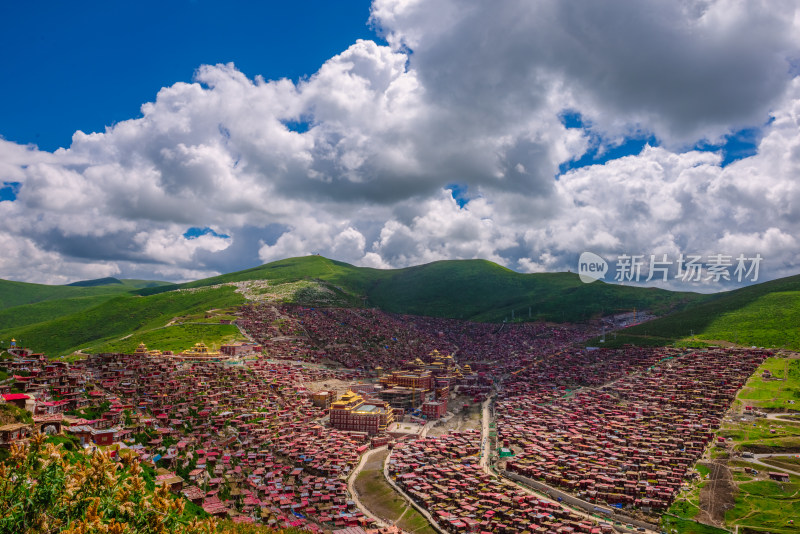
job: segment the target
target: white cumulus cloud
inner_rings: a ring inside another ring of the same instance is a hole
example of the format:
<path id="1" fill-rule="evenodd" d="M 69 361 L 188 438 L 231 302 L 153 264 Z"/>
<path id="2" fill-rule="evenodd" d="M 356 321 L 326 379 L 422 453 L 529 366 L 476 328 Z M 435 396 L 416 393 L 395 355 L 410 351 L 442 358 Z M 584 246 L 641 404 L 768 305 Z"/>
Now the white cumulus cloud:
<path id="1" fill-rule="evenodd" d="M 384 268 L 452 258 L 485 258 L 525 272 L 570 269 L 584 249 L 601 254 L 762 253 L 766 277 L 798 273 L 800 142 L 800 16 L 795 2 L 657 1 L 571 4 L 554 0 L 487 2 L 374 0 L 371 23 L 389 46 L 362 39 L 324 63 L 317 73 L 297 82 L 247 77 L 232 64 L 199 66 L 193 82 L 163 87 L 136 117 L 95 133 L 75 132 L 71 146 L 51 153 L 0 139 L 0 184 L 15 184 L 16 200 L 0 202 L 1 277 L 39 282 L 63 282 L 115 274 L 184 280 L 292 256 L 318 253 L 361 265 Z M 723 154 L 690 149 L 704 141 L 714 143 L 746 126 L 760 132 L 755 154 L 723 166 Z M 560 169 L 592 148 L 606 154 L 632 134 L 658 140 L 637 154 L 561 173 Z M 566 128 L 564 113 L 580 114 L 585 128 Z M 187 229 L 215 228 L 190 240 Z"/>

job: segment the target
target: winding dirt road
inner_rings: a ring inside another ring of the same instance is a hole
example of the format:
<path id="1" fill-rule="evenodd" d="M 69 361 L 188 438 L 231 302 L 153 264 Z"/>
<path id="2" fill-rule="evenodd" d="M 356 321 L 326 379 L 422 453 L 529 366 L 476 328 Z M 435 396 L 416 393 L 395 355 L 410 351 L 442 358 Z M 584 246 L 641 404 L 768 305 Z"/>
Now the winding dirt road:
<path id="1" fill-rule="evenodd" d="M 359 463 L 349 476 L 347 482 L 348 491 L 352 499 L 361 512 L 366 516 L 376 521 L 380 527 L 388 526 L 387 523 L 380 518 L 371 513 L 363 504 L 360 500 L 357 492 L 355 489 L 354 483 L 359 474 L 368 460 L 372 455 L 387 449 L 386 445 L 370 450 L 364 454 L 362 456 Z"/>

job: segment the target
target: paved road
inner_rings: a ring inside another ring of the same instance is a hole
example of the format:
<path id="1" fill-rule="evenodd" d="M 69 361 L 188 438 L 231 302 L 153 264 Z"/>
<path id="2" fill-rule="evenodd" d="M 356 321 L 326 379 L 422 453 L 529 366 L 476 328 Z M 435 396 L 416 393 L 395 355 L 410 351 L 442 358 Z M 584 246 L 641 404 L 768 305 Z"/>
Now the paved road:
<path id="1" fill-rule="evenodd" d="M 490 421 L 491 421 L 490 405 L 496 395 L 493 392 L 484 402 L 482 406 L 482 420 L 481 443 L 481 455 L 479 465 L 488 475 L 494 475 L 490 469 L 488 460 L 490 455 L 489 436 Z"/>
<path id="2" fill-rule="evenodd" d="M 800 472 L 791 470 L 781 467 L 774 466 L 761 461 L 761 459 L 787 457 L 796 457 L 798 453 L 769 453 L 767 454 L 754 454 L 753 458 L 737 457 L 737 460 L 740 460 L 758 465 L 768 470 L 779 472 L 786 472 L 800 477 Z"/>
<path id="3" fill-rule="evenodd" d="M 796 416 L 800 415 L 798 412 L 787 412 L 783 413 L 767 413 L 766 419 L 776 419 L 780 421 L 798 421 L 799 419 L 797 418 L 781 419 L 781 417 L 790 416 Z"/>

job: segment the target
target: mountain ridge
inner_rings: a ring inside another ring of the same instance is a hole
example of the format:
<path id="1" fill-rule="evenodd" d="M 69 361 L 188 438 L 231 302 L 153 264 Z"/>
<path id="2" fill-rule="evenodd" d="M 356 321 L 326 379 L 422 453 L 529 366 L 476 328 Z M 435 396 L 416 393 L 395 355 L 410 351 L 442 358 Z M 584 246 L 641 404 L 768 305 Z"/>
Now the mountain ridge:
<path id="1" fill-rule="evenodd" d="M 585 285 L 575 273 L 518 273 L 487 260 L 445 260 L 399 269 L 378 269 L 356 266 L 319 256 L 304 256 L 275 261 L 253 268 L 180 284 L 161 283 L 153 288 L 142 282 L 81 287 L 28 285 L 32 293 L 25 298 L 18 282 L 0 281 L 0 288 L 13 287 L 18 291 L 15 300 L 27 303 L 9 307 L 0 298 L 0 339 L 14 337 L 25 340 L 33 349 L 61 354 L 80 348 L 103 346 L 123 335 L 134 336 L 166 328 L 178 316 L 188 316 L 214 309 L 231 309 L 252 299 L 316 306 L 375 307 L 388 312 L 488 322 L 541 320 L 557 322 L 583 322 L 634 310 L 646 310 L 664 318 L 624 331 L 632 340 L 651 343 L 643 333 L 652 325 L 669 325 L 670 317 L 693 317 L 699 313 L 708 324 L 725 313 L 747 307 L 755 298 L 773 299 L 766 306 L 782 306 L 787 297 L 767 296 L 776 291 L 797 291 L 800 300 L 800 275 L 716 294 L 667 291 L 663 289 L 610 284 L 600 281 Z M 655 343 L 675 343 L 679 336 L 658 335 Z M 211 342 L 221 341 L 209 334 Z"/>

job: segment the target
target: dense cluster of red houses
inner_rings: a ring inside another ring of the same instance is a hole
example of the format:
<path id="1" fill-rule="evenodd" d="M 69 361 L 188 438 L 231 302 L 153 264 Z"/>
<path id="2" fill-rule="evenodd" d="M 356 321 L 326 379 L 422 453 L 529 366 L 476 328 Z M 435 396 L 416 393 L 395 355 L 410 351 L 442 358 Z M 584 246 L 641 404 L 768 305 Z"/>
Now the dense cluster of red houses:
<path id="1" fill-rule="evenodd" d="M 514 369 L 517 361 L 508 359 L 509 355 L 544 354 L 594 333 L 589 327 L 574 325 L 557 326 L 541 323 L 495 324 L 392 314 L 372 309 L 345 309 L 335 308 L 319 309 L 290 306 L 275 307 L 269 304 L 253 304 L 243 308 L 242 317 L 236 322 L 248 331 L 258 343 L 262 343 L 269 354 L 286 354 L 286 337 L 295 337 L 295 345 L 289 350 L 294 358 L 306 361 L 333 361 L 350 368 L 373 369 L 395 369 L 418 358 L 425 358 L 435 350 L 443 354 L 458 352 L 460 365 L 470 364 L 473 370 L 496 372 L 500 375 L 506 367 Z"/>
<path id="2" fill-rule="evenodd" d="M 262 358 L 236 367 L 221 363 L 179 364 L 164 358 L 148 358 L 137 365 L 119 356 L 98 356 L 90 359 L 89 366 L 96 374 L 102 388 L 128 407 L 154 416 L 162 440 L 171 436 L 174 444 L 163 451 L 163 443 L 156 439 L 139 449 L 142 460 L 152 460 L 159 453 L 161 464 L 166 460 L 171 468 L 188 463 L 201 470 L 197 480 L 185 481 L 189 486 L 181 488 L 209 513 L 314 529 L 317 523 L 334 526 L 368 526 L 372 524 L 349 499 L 344 481 L 340 478 L 353 468 L 360 454 L 358 448 L 368 443 L 367 433 L 347 433 L 325 428 L 318 421 L 325 413 L 313 404 L 304 383 L 334 378 L 354 380 L 360 375 L 356 372 L 312 368 L 290 363 L 270 363 Z"/>
<path id="3" fill-rule="evenodd" d="M 712 350 L 681 355 L 677 350 L 630 349 L 626 351 L 601 351 L 602 370 L 591 364 L 580 367 L 602 376 L 607 385 L 593 389 L 585 388 L 568 396 L 552 380 L 529 384 L 518 395 L 505 397 L 496 407 L 499 440 L 517 454 L 507 465 L 507 469 L 575 493 L 588 500 L 617 505 L 632 505 L 648 510 L 664 510 L 670 505 L 689 469 L 702 454 L 737 392 L 769 353 L 758 350 Z M 544 366 L 546 376 L 551 376 L 551 370 Z"/>
<path id="4" fill-rule="evenodd" d="M 403 490 L 428 511 L 438 524 L 450 532 L 485 532 L 508 533 L 520 532 L 569 534 L 611 532 L 611 524 L 600 525 L 595 521 L 587 519 L 554 502 L 541 499 L 484 472 L 478 463 L 481 440 L 480 431 L 452 432 L 443 437 L 414 440 L 396 447 L 389 461 L 389 473 Z"/>
<path id="5" fill-rule="evenodd" d="M 164 356 L 140 356 L 107 354 L 92 356 L 73 365 L 28 358 L 6 363 L 11 367 L 24 366 L 29 379 L 14 384 L 26 388 L 26 394 L 7 394 L 9 401 L 21 396 L 46 412 L 42 417 L 56 417 L 66 432 L 77 437 L 84 446 L 128 447 L 136 451 L 142 461 L 155 462 L 164 472 L 157 477 L 156 484 L 167 484 L 212 514 L 247 522 L 258 520 L 278 526 L 298 526 L 316 531 L 326 524 L 330 528 L 373 525 L 350 500 L 342 476 L 350 471 L 369 442 L 366 433 L 346 433 L 326 428 L 316 421 L 325 413 L 313 405 L 304 383 L 335 378 L 355 381 L 361 374 L 355 371 L 310 368 L 291 363 L 270 363 L 264 358 L 237 365 L 212 362 L 194 363 L 177 361 Z M 64 416 L 62 411 L 108 402 L 108 410 L 95 420 Z M 17 432 L 16 439 L 25 438 L 32 429 L 27 425 L 17 424 L 27 432 Z M 36 417 L 40 431 L 46 422 Z M 89 382 L 97 389 L 84 391 Z"/>
<path id="6" fill-rule="evenodd" d="M 13 379 L 0 387 L 2 398 L 34 413 L 34 425 L 17 424 L 0 427 L 0 445 L 24 438 L 34 430 L 71 433 L 85 446 L 128 447 L 159 469 L 155 482 L 182 494 L 212 515 L 282 527 L 297 526 L 313 531 L 376 526 L 350 500 L 345 480 L 365 450 L 400 437 L 387 434 L 389 407 L 376 396 L 408 389 L 414 407 L 424 400 L 423 413 L 431 419 L 443 416 L 453 389 L 482 401 L 496 383 L 497 446 L 506 469 L 562 489 L 594 502 L 661 510 L 670 504 L 689 468 L 704 449 L 739 388 L 767 355 L 765 351 L 717 350 L 684 353 L 663 349 L 585 350 L 571 345 L 593 333 L 588 327 L 546 325 L 542 323 L 493 324 L 393 315 L 374 310 L 320 309 L 254 304 L 243 308 L 237 321 L 266 353 L 234 362 L 184 361 L 157 354 L 101 354 L 69 365 L 20 351 L 14 360 L 2 362 Z M 508 484 L 480 468 L 481 432 L 471 431 L 399 443 L 390 456 L 389 470 L 394 482 L 450 532 L 601 533 L 611 528 Z M 334 398 L 310 390 L 307 384 L 332 380 L 354 384 L 353 408 L 378 421 L 370 433 L 332 429 L 326 418 Z M 103 408 L 95 418 L 64 415 L 66 411 Z M 382 420 L 378 408 L 386 408 L 387 417 Z"/>

